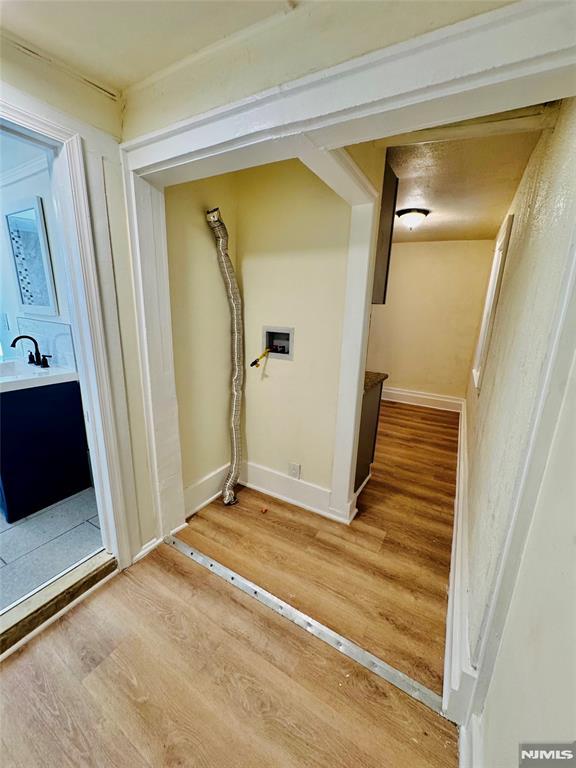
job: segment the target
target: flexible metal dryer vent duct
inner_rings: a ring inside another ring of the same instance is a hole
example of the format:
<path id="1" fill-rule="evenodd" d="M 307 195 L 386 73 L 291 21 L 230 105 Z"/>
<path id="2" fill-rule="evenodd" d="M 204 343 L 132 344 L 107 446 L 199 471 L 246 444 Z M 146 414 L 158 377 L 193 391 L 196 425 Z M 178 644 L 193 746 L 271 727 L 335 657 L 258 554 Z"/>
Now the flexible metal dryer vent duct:
<path id="1" fill-rule="evenodd" d="M 244 369 L 242 302 L 234 269 L 228 254 L 228 233 L 218 207 L 208 211 L 206 215 L 208 223 L 212 230 L 216 241 L 219 268 L 225 285 L 231 318 L 231 350 L 232 366 L 230 432 L 231 444 L 231 459 L 230 468 L 223 485 L 222 494 L 224 504 L 228 505 L 235 504 L 237 500 L 234 490 L 239 478 L 241 461 L 241 428 L 240 424 Z"/>

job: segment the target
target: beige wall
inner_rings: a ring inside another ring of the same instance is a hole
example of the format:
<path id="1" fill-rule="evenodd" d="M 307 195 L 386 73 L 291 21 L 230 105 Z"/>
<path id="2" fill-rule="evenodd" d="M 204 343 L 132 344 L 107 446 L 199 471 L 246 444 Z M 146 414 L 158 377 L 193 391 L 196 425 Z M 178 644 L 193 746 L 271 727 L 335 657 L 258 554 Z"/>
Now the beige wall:
<path id="1" fill-rule="evenodd" d="M 550 351 L 554 321 L 571 257 L 569 252 L 576 216 L 576 99 L 564 102 L 555 130 L 542 136 L 530 160 L 510 210 L 515 218 L 481 391 L 478 397 L 471 381 L 467 396 L 469 472 L 469 562 L 471 647 L 475 659 L 483 623 L 511 519 L 515 494 L 519 484 L 538 399 L 543 383 L 544 368 Z"/>
<path id="2" fill-rule="evenodd" d="M 471 363 L 480 321 L 493 252 L 493 241 L 454 241 L 393 244 L 386 305 L 373 305 L 372 311 L 367 366 L 370 370 L 388 372 L 390 377 L 386 384 L 391 387 L 455 397 L 465 397 Z"/>
<path id="3" fill-rule="evenodd" d="M 576 558 L 576 477 L 574 471 L 574 458 L 576 454 L 576 360 L 575 356 L 539 494 L 535 505 L 534 516 L 519 572 L 482 718 L 483 767 L 516 768 L 518 761 L 518 743 L 523 742 L 573 742 L 576 719 Z"/>
<path id="4" fill-rule="evenodd" d="M 110 97 L 98 89 L 56 67 L 23 52 L 11 43 L 3 39 L 0 46 L 0 75 L 1 81 L 62 111 L 119 138 L 122 133 L 121 101 Z M 0 92 L 4 91 L 0 82 Z"/>
<path id="5" fill-rule="evenodd" d="M 249 460 L 287 474 L 289 460 L 302 464 L 302 480 L 330 488 L 334 442 L 350 214 L 350 207 L 298 161 L 290 161 L 242 172 L 239 212 L 239 251 L 242 287 L 245 301 L 246 351 L 248 363 L 261 352 L 263 325 L 294 326 L 294 361 L 269 360 L 265 368 L 248 370 L 246 385 L 246 435 Z"/>
<path id="6" fill-rule="evenodd" d="M 237 176 L 233 174 L 187 184 L 166 189 L 166 214 L 174 355 L 184 482 L 185 488 L 229 461 L 228 431 L 230 359 L 230 321 L 227 301 L 215 254 L 214 239 L 205 219 L 205 211 L 219 205 L 230 236 L 230 255 L 234 263 L 237 244 Z"/>
<path id="7" fill-rule="evenodd" d="M 228 461 L 229 318 L 225 295 L 214 254 L 214 244 L 204 218 L 206 208 L 220 206 L 231 237 L 231 246 L 244 299 L 246 374 L 244 423 L 247 460 L 287 474 L 289 460 L 302 464 L 302 480 L 330 488 L 334 436 L 350 208 L 298 161 L 287 161 L 209 180 L 182 185 L 167 190 L 166 202 L 174 348 L 185 488 Z M 262 352 L 262 327 L 266 324 L 295 327 L 294 361 L 269 360 L 259 369 L 249 368 L 249 363 Z"/>
<path id="8" fill-rule="evenodd" d="M 125 94 L 127 103 L 124 118 L 124 138 L 131 138 L 300 77 L 347 60 L 506 5 L 511 0 L 466 0 L 413 0 L 409 2 L 373 2 L 369 0 L 345 0 L 345 1 L 304 3 L 294 11 L 206 49 L 128 89 Z"/>

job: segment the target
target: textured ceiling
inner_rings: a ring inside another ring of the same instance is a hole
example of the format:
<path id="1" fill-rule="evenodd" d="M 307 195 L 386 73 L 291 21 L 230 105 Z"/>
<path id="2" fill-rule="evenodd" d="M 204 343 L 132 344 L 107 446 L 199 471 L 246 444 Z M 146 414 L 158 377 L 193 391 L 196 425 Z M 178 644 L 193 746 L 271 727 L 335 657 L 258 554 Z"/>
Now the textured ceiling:
<path id="1" fill-rule="evenodd" d="M 57 58 L 62 62 L 83 75 L 111 88 L 120 90 L 182 59 L 227 37 L 274 15 L 288 12 L 296 3 L 285 0 L 210 0 L 191 2 L 184 0 L 73 0 L 3 0 L 0 4 L 2 30 Z"/>
<path id="2" fill-rule="evenodd" d="M 411 241 L 493 239 L 510 205 L 529 158 L 541 133 L 531 132 L 445 141 L 440 141 L 388 148 L 388 159 L 399 179 L 397 209 L 416 207 L 430 209 L 431 213 L 418 229 L 410 232 L 396 219 L 394 241 Z"/>

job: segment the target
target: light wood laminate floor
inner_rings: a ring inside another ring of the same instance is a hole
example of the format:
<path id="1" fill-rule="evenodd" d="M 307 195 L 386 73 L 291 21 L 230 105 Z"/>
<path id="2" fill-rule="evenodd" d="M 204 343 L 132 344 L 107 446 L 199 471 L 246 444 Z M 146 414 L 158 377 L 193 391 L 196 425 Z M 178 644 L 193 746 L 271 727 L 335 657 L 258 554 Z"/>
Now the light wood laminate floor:
<path id="1" fill-rule="evenodd" d="M 207 768 L 409 768 L 454 768 L 457 764 L 457 733 L 454 725 L 170 548 L 163 545 L 146 558 L 113 579 L 4 662 L 0 679 L 0 728 L 2 764 L 5 768 L 109 768 L 166 768 L 196 766 Z"/>
<path id="2" fill-rule="evenodd" d="M 186 528 L 178 535 L 182 540 L 348 638 L 436 693 L 442 693 L 447 597 L 453 521 L 459 417 L 457 413 L 390 402 L 382 402 L 373 475 L 359 499 L 358 515 L 348 527 L 246 488 L 239 490 L 239 505 L 225 508 L 218 499 L 193 517 Z"/>

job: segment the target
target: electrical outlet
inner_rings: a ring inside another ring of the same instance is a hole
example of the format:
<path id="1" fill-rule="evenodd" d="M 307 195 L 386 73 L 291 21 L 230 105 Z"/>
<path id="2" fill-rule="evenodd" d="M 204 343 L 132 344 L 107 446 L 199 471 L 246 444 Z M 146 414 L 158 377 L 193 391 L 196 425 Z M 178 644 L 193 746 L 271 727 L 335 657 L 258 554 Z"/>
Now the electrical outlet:
<path id="1" fill-rule="evenodd" d="M 301 471 L 301 466 L 299 463 L 289 462 L 288 468 L 289 470 L 289 476 L 296 479 L 300 479 Z"/>

